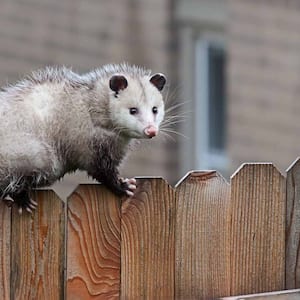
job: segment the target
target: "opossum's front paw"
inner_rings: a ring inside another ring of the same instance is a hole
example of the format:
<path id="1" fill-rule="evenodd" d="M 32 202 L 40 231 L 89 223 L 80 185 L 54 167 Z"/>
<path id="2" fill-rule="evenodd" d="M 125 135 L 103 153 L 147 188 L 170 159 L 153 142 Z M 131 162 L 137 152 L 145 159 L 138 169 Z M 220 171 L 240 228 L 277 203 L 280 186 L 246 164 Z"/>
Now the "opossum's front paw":
<path id="1" fill-rule="evenodd" d="M 37 203 L 37 202 L 30 198 L 28 198 L 28 201 L 22 203 L 22 205 L 19 205 L 19 214 L 22 214 L 24 208 L 28 213 L 31 213 L 32 214 L 35 209 L 36 209 L 38 204 Z"/>
<path id="2" fill-rule="evenodd" d="M 120 178 L 120 180 L 122 188 L 127 196 L 132 197 L 134 194 L 135 189 L 136 191 L 136 185 L 137 183 L 135 179 L 133 178 L 127 179 L 129 178 Z"/>
<path id="3" fill-rule="evenodd" d="M 30 198 L 30 196 L 28 192 L 25 191 L 18 194 L 13 195 L 14 202 L 17 204 L 19 214 L 22 214 L 23 210 L 25 210 L 29 213 L 33 213 L 33 212 L 37 207 L 37 202 Z"/>

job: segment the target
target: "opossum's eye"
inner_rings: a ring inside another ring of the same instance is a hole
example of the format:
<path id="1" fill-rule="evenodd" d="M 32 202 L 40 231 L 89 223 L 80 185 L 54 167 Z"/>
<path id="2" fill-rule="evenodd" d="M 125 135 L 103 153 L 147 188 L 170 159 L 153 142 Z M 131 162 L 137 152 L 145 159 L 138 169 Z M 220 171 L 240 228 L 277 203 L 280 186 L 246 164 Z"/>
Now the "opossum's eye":
<path id="1" fill-rule="evenodd" d="M 131 115 L 134 115 L 138 113 L 138 109 L 135 107 L 131 107 L 133 108 L 129 108 L 129 111 Z"/>
<path id="2" fill-rule="evenodd" d="M 158 113 L 158 109 L 155 105 L 152 109 L 153 114 L 157 114 Z"/>

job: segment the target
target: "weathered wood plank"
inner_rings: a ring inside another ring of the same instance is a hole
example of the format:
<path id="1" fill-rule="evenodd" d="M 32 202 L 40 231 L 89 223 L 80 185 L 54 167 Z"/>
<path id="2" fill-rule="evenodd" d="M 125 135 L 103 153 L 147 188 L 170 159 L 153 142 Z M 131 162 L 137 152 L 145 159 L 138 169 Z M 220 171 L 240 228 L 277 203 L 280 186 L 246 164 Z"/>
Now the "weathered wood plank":
<path id="1" fill-rule="evenodd" d="M 23 215 L 19 215 L 17 208 L 13 207 L 12 222 L 12 242 L 11 246 L 12 256 L 11 283 L 11 299 L 51 299 L 55 300 L 59 299 L 63 299 L 64 291 L 64 242 L 65 220 L 64 204 L 56 195 L 53 191 L 35 191 L 33 194 L 34 200 L 38 202 L 38 209 L 31 215 L 25 212 Z"/>
<path id="2" fill-rule="evenodd" d="M 231 180 L 231 236 L 230 240 L 231 250 L 231 295 L 249 294 L 254 293 L 266 292 L 284 289 L 285 282 L 285 179 L 272 164 L 245 164 L 234 175 Z"/>
<path id="3" fill-rule="evenodd" d="M 80 185 L 68 200 L 68 223 L 67 256 L 67 299 L 73 300 L 80 299 L 118 299 L 120 294 L 120 200 L 102 186 L 98 185 Z"/>
<path id="4" fill-rule="evenodd" d="M 300 259 L 299 255 L 300 251 L 300 158 L 287 170 L 287 199 L 286 226 L 286 288 L 290 289 L 295 288 L 300 288 Z"/>
<path id="5" fill-rule="evenodd" d="M 122 204 L 121 227 L 121 299 L 174 299 L 174 244 L 175 210 L 175 192 L 164 180 L 157 178 L 150 179 L 138 179 L 138 188 L 134 197 L 128 199 Z"/>
<path id="6" fill-rule="evenodd" d="M 229 245 L 228 234 L 229 224 L 228 219 L 230 187 L 220 175 L 214 171 L 208 171 L 206 172 L 196 172 L 190 173 L 176 189 L 177 195 L 176 246 L 176 262 L 175 279 L 176 299 L 214 299 L 217 297 L 229 295 L 230 282 L 229 279 Z"/>
<path id="7" fill-rule="evenodd" d="M 0 259 L 0 299 L 6 300 L 10 299 L 10 270 L 11 248 L 11 208 L 8 208 L 7 205 L 0 201 Z"/>

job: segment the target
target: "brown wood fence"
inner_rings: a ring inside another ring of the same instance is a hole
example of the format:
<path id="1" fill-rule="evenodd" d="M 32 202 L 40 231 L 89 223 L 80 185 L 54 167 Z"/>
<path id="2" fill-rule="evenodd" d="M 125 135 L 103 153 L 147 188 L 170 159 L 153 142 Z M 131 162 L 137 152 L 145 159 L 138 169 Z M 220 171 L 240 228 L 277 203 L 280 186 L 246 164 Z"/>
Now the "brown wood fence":
<path id="1" fill-rule="evenodd" d="M 288 169 L 286 176 L 281 174 L 272 164 L 245 164 L 233 175 L 229 184 L 215 171 L 191 172 L 173 189 L 162 178 L 144 178 L 138 180 L 138 188 L 134 198 L 120 200 L 100 185 L 80 185 L 69 198 L 66 204 L 57 197 L 53 191 L 35 191 L 34 196 L 39 205 L 37 210 L 32 216 L 28 214 L 19 215 L 16 208 L 11 209 L 0 203 L 0 299 L 81 299 L 212 299 L 228 296 L 300 288 L 300 159 Z"/>

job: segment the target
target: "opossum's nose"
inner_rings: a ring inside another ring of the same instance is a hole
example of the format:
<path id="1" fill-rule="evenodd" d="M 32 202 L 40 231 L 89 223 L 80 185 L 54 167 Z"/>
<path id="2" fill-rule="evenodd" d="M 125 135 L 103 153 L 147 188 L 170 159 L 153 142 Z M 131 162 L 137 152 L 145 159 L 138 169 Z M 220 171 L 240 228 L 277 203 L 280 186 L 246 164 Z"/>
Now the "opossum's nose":
<path id="1" fill-rule="evenodd" d="M 150 126 L 147 126 L 144 130 L 145 135 L 150 138 L 151 138 L 157 135 L 158 131 L 156 127 L 152 125 L 148 125 Z"/>

